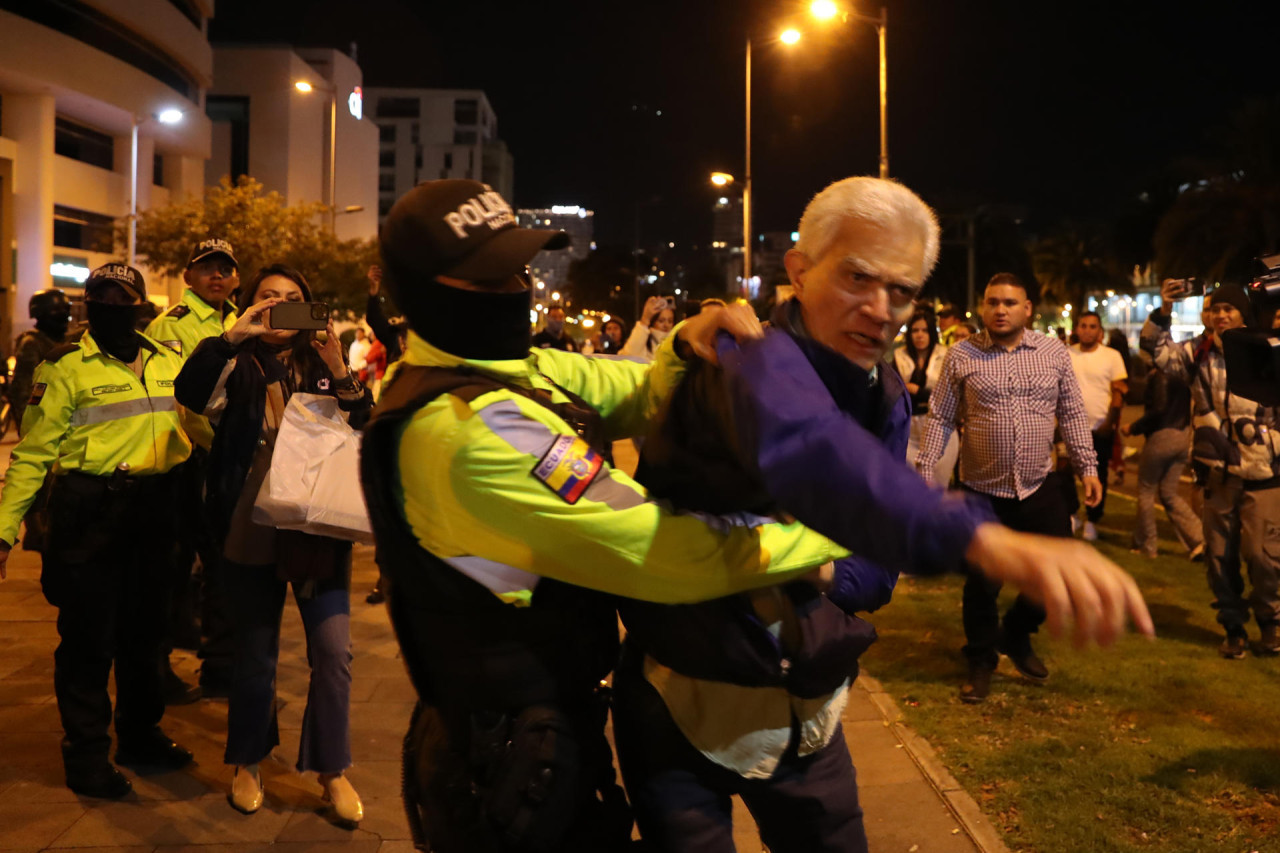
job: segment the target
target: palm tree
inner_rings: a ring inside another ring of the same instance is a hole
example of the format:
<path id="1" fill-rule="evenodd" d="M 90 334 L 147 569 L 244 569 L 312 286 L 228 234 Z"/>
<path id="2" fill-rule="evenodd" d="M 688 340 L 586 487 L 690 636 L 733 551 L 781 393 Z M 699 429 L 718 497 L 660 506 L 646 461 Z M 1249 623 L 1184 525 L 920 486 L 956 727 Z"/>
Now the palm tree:
<path id="1" fill-rule="evenodd" d="M 1198 163 L 1194 177 L 1181 186 L 1178 197 L 1158 225 L 1154 240 L 1156 269 L 1161 277 L 1201 276 L 1211 281 L 1245 283 L 1261 271 L 1255 260 L 1260 253 L 1280 247 L 1280 151 L 1275 140 L 1280 139 L 1280 98 L 1251 101 L 1233 115 L 1230 124 L 1218 137 L 1223 152 L 1216 158 Z"/>
<path id="2" fill-rule="evenodd" d="M 1086 296 L 1092 292 L 1100 293 L 1110 290 L 1127 293 L 1133 288 L 1124 266 L 1111 250 L 1109 235 L 1097 226 L 1074 223 L 1066 223 L 1058 229 L 1033 242 L 1030 251 L 1033 268 L 1042 288 L 1041 298 L 1062 305 L 1070 304 L 1075 311 L 1083 310 Z"/>

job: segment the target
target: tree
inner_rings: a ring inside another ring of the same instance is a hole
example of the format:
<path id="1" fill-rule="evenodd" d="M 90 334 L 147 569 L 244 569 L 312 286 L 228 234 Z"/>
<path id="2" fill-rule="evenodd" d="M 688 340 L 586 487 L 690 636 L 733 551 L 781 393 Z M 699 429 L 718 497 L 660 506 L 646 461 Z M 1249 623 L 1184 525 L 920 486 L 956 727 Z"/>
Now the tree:
<path id="1" fill-rule="evenodd" d="M 1060 305 L 1071 304 L 1073 311 L 1083 311 L 1087 293 L 1111 290 L 1128 293 L 1132 288 L 1132 284 L 1111 248 L 1109 235 L 1097 226 L 1068 223 L 1032 243 L 1031 258 L 1036 277 L 1042 288 L 1041 299 L 1046 297 Z"/>
<path id="2" fill-rule="evenodd" d="M 1280 151 L 1276 148 L 1280 133 L 1280 98 L 1249 102 L 1232 116 L 1229 127 L 1213 134 L 1221 152 L 1216 157 L 1197 163 L 1181 187 L 1177 198 L 1159 222 L 1154 241 L 1156 269 L 1160 277 L 1200 276 L 1212 281 L 1244 283 L 1262 271 L 1255 259 L 1260 253 L 1280 247 Z"/>
<path id="3" fill-rule="evenodd" d="M 579 308 L 604 311 L 616 314 L 631 315 L 636 284 L 635 259 L 626 249 L 614 246 L 602 246 L 590 252 L 585 258 L 571 261 L 568 272 L 568 289 Z"/>
<path id="4" fill-rule="evenodd" d="M 375 240 L 338 240 L 322 224 L 328 207 L 317 202 L 289 206 L 278 192 L 265 192 L 262 184 L 244 175 L 233 184 L 225 177 L 218 186 L 207 188 L 203 196 L 140 213 L 137 224 L 137 252 L 153 270 L 178 277 L 184 271 L 192 245 L 213 235 L 228 240 L 234 248 L 242 277 L 246 279 L 266 264 L 283 263 L 298 269 L 306 277 L 316 299 L 327 301 L 334 309 L 363 313 L 367 293 L 366 268 L 378 260 Z M 117 243 L 125 244 L 127 223 L 117 229 Z"/>

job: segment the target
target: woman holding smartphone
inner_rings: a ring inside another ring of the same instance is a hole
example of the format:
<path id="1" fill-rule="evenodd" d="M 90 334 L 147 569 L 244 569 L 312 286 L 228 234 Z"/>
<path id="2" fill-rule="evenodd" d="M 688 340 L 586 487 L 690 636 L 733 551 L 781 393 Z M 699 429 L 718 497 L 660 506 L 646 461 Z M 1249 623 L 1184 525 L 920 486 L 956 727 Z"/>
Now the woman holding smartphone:
<path id="1" fill-rule="evenodd" d="M 215 428 L 206 491 L 206 510 L 223 549 L 233 613 L 235 652 L 225 762 L 235 767 L 229 797 L 233 806 L 247 814 L 260 809 L 264 794 L 259 764 L 279 742 L 275 690 L 281 618 L 287 586 L 291 585 L 305 628 L 311 675 L 297 764 L 298 772 L 315 771 L 338 820 L 351 825 L 363 818 L 362 800 L 342 774 L 351 765 L 349 739 L 350 644 L 349 630 L 351 543 L 257 524 L 252 517 L 253 504 L 270 467 L 276 437 L 290 396 L 296 392 L 333 395 L 343 411 L 363 418 L 372 407 L 372 397 L 344 363 L 342 348 L 329 320 L 323 342 L 312 329 L 278 328 L 271 324 L 272 307 L 312 301 L 304 276 L 283 264 L 261 269 L 237 294 L 237 305 L 249 306 L 226 334 L 203 341 L 189 357 L 175 383 L 176 398 L 183 406 L 206 415 Z M 290 325 L 316 325 L 310 309 L 298 306 Z"/>
<path id="2" fill-rule="evenodd" d="M 672 301 L 666 297 L 652 296 L 647 299 L 644 306 L 641 319 L 637 322 L 626 342 L 618 353 L 623 356 L 640 359 L 647 362 L 652 360 L 654 352 L 662 342 L 675 324 L 675 313 Z"/>

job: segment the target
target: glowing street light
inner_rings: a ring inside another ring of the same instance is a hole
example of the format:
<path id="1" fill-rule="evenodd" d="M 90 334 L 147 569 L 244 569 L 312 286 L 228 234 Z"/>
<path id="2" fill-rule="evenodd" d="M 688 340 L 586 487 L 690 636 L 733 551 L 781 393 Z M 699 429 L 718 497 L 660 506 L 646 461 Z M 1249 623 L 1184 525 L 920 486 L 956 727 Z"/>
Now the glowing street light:
<path id="1" fill-rule="evenodd" d="M 793 28 L 782 31 L 779 38 L 784 44 L 793 45 L 799 42 L 801 38 L 801 33 L 797 30 Z"/>
<path id="2" fill-rule="evenodd" d="M 329 185 L 329 221 L 331 234 L 336 232 L 336 127 L 336 89 L 322 85 L 321 89 L 327 94 L 329 113 L 329 138 L 328 153 L 329 167 L 328 171 Z M 316 85 L 306 80 L 297 80 L 294 84 L 296 91 L 308 95 L 316 89 Z"/>
<path id="3" fill-rule="evenodd" d="M 838 13 L 838 8 L 832 0 L 815 0 L 810 7 L 810 13 L 819 20 L 828 20 L 835 17 Z"/>
<path id="4" fill-rule="evenodd" d="M 734 178 L 732 174 L 721 172 L 713 172 L 710 177 L 710 180 L 713 185 L 720 187 L 726 186 L 734 182 Z"/>
<path id="5" fill-rule="evenodd" d="M 131 165 L 129 225 L 127 243 L 128 265 L 136 266 L 136 245 L 137 201 L 139 180 L 138 175 L 138 132 L 140 125 L 154 120 L 163 124 L 172 125 L 181 122 L 185 114 L 183 110 L 170 107 L 148 118 L 140 118 L 136 115 L 133 116 L 131 131 Z"/>
<path id="6" fill-rule="evenodd" d="M 551 298 L 553 302 L 557 302 L 561 299 L 561 294 L 557 291 L 556 291 L 551 294 Z"/>
<path id="7" fill-rule="evenodd" d="M 840 17 L 843 22 L 857 20 L 871 24 L 877 32 L 879 48 L 880 149 L 879 176 L 886 179 L 889 175 L 888 161 L 887 126 L 887 60 L 886 56 L 887 8 L 881 7 L 879 16 L 875 17 L 842 10 L 831 0 L 815 0 L 810 7 L 810 13 L 819 20 L 827 21 Z"/>

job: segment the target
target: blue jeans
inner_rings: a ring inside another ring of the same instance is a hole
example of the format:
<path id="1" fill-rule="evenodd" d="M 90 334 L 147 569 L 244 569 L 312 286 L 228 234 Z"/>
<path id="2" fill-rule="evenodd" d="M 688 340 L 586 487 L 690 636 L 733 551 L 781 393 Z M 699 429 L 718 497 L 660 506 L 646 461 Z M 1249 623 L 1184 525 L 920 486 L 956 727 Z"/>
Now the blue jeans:
<path id="1" fill-rule="evenodd" d="M 261 762 L 279 742 L 275 689 L 281 622 L 287 583 L 277 578 L 275 566 L 248 566 L 227 561 L 225 565 L 228 595 L 232 611 L 234 630 L 233 681 L 229 699 L 228 736 L 224 759 L 227 764 L 246 765 Z M 336 576 L 323 581 L 294 584 L 294 595 L 304 624 L 311 675 L 308 697 L 302 723 L 297 770 L 337 774 L 350 766 L 349 715 L 351 653 L 349 635 L 350 591 L 350 555 Z"/>

